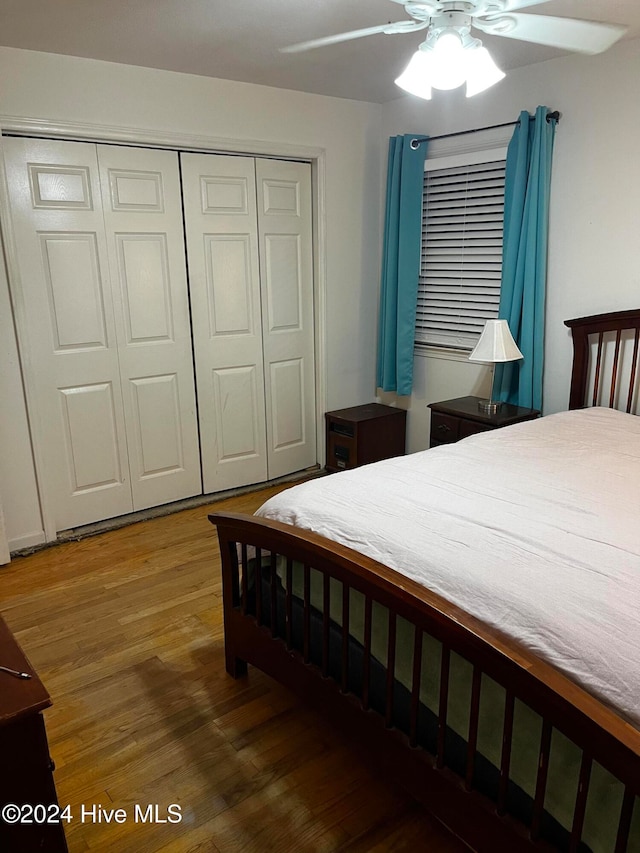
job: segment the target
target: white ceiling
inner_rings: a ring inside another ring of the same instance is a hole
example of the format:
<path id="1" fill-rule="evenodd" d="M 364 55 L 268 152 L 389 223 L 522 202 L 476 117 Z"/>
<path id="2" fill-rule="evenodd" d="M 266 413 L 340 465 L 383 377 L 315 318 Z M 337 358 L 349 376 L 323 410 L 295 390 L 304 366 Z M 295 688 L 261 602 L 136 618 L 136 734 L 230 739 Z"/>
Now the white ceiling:
<path id="1" fill-rule="evenodd" d="M 408 18 L 401 6 L 386 0 L 0 0 L 0 45 L 111 61 L 381 103 L 401 95 L 393 81 L 424 37 L 424 33 L 373 36 L 297 54 L 280 54 L 279 47 L 323 36 Z M 640 37 L 640 0 L 551 0 L 524 12 L 588 19 L 629 25 L 628 39 Z M 560 56 L 564 51 L 477 33 L 504 71 Z"/>

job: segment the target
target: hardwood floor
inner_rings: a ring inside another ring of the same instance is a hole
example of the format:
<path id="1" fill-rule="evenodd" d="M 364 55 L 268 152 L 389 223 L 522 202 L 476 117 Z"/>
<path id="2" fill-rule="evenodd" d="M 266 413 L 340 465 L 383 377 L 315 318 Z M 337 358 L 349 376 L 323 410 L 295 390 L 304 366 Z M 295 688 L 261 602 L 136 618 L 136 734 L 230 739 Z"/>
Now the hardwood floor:
<path id="1" fill-rule="evenodd" d="M 70 804 L 73 820 L 66 827 L 70 853 L 90 850 L 123 853 L 161 853 L 303 851 L 429 851 L 433 853 L 462 853 L 468 849 L 405 795 L 378 777 L 322 717 L 251 666 L 248 677 L 234 682 L 224 671 L 221 588 L 215 531 L 206 518 L 213 507 L 251 513 L 279 487 L 184 511 L 17 558 L 0 570 L 0 610 L 53 697 L 54 706 L 45 715 L 60 804 Z M 135 823 L 135 805 L 159 805 L 158 817 L 166 819 L 169 804 L 181 806 L 181 823 Z M 128 819 L 121 824 L 82 820 L 81 807 L 124 808 Z"/>

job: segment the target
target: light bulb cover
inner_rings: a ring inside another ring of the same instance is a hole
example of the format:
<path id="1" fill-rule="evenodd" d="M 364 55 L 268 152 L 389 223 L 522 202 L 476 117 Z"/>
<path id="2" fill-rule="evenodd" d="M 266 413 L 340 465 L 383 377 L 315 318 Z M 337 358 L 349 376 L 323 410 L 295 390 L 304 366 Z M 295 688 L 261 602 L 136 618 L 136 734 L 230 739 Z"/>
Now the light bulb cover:
<path id="1" fill-rule="evenodd" d="M 463 47 L 461 38 L 455 30 L 448 30 L 439 35 L 431 52 L 432 57 L 431 72 L 431 86 L 443 90 L 448 90 L 457 88 L 465 82 L 467 76 L 466 61 L 466 53 Z"/>
<path id="2" fill-rule="evenodd" d="M 429 100 L 432 96 L 431 77 L 431 73 L 432 51 L 426 50 L 418 49 L 411 59 L 405 70 L 395 81 L 396 85 L 413 95 Z"/>
<path id="3" fill-rule="evenodd" d="M 494 85 L 505 77 L 505 73 L 497 66 L 488 51 L 485 47 L 479 46 L 469 50 L 467 60 L 467 68 L 466 97 L 471 97 L 489 88 Z"/>

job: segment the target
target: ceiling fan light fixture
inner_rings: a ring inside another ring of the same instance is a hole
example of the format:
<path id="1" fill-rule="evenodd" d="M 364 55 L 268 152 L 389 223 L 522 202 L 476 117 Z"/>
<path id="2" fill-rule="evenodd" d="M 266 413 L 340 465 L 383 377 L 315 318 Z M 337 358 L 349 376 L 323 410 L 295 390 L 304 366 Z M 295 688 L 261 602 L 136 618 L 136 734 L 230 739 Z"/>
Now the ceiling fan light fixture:
<path id="1" fill-rule="evenodd" d="M 487 49 L 483 47 L 481 41 L 472 38 L 466 33 L 460 33 L 453 28 L 449 28 L 429 36 L 412 57 L 404 72 L 395 81 L 396 85 L 413 95 L 426 99 L 431 99 L 433 88 L 447 90 L 457 88 L 466 82 L 466 97 L 470 97 L 484 91 L 504 78 L 505 74 L 497 66 Z"/>
<path id="2" fill-rule="evenodd" d="M 495 63 L 488 50 L 485 47 L 479 46 L 469 50 L 467 62 L 466 97 L 471 97 L 491 87 L 504 78 L 505 74 Z"/>

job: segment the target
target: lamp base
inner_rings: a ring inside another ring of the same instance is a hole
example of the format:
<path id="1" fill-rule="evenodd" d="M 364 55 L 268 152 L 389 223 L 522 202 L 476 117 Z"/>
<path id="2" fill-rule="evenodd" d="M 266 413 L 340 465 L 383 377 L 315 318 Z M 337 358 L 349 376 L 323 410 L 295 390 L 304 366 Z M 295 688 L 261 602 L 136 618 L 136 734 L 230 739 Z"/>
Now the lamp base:
<path id="1" fill-rule="evenodd" d="M 502 406 L 502 402 L 493 400 L 485 399 L 479 399 L 478 402 L 478 410 L 484 414 L 489 415 L 493 415 L 497 414 L 500 410 Z"/>

